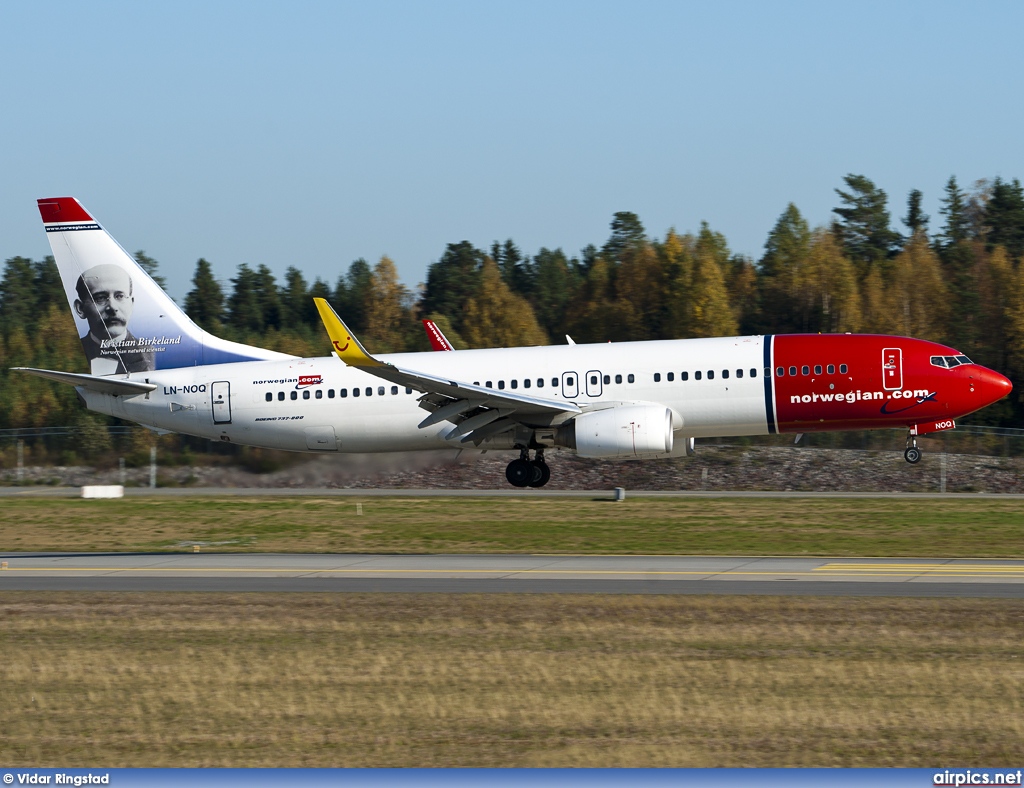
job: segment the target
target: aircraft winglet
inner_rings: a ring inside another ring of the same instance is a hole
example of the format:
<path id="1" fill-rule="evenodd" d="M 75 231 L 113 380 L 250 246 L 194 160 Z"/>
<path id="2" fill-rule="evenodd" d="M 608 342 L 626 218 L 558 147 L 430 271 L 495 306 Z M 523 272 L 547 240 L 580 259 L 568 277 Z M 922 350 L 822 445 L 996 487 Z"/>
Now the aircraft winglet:
<path id="1" fill-rule="evenodd" d="M 377 367 L 385 365 L 373 357 L 369 353 L 344 323 L 325 299 L 317 297 L 314 301 L 331 340 L 336 355 L 347 365 L 357 367 Z"/>

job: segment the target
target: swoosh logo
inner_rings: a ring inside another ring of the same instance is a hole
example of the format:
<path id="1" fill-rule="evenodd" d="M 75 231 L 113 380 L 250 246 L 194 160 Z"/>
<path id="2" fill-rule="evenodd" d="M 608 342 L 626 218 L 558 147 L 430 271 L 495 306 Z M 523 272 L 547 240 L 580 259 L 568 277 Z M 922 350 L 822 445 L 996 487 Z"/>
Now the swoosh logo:
<path id="1" fill-rule="evenodd" d="M 937 392 L 933 392 L 922 398 L 917 398 L 916 402 L 903 408 L 896 410 L 888 409 L 888 406 L 892 400 L 888 400 L 884 402 L 879 412 L 886 415 L 892 415 L 905 412 L 925 402 L 932 401 L 936 401 Z"/>
<path id="2" fill-rule="evenodd" d="M 347 350 L 351 343 L 350 341 L 346 341 L 345 347 L 341 347 L 339 341 L 333 340 L 333 345 L 336 351 L 339 353 L 345 352 Z M 351 338 L 346 338 L 349 340 Z"/>

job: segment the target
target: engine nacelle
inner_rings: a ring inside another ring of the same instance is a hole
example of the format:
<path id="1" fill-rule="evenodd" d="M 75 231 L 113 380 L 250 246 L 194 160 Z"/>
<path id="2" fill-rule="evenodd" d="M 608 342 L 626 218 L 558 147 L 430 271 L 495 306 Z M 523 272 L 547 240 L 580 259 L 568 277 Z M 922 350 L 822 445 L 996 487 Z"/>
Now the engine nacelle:
<path id="1" fill-rule="evenodd" d="M 575 450 L 579 456 L 587 458 L 640 458 L 669 454 L 673 448 L 673 425 L 672 412 L 663 405 L 650 404 L 646 405 L 626 405 L 585 413 L 558 427 L 557 443 Z"/>

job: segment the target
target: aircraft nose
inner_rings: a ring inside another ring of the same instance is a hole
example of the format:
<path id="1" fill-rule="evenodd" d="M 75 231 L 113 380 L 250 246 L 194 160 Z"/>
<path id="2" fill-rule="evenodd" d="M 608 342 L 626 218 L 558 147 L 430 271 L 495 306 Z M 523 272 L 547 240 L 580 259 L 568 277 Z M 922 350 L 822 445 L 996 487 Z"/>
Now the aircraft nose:
<path id="1" fill-rule="evenodd" d="M 1003 375 L 993 370 L 982 367 L 977 370 L 978 374 L 977 376 L 982 390 L 985 394 L 987 399 L 993 403 L 1009 395 L 1013 387 L 1011 381 Z"/>

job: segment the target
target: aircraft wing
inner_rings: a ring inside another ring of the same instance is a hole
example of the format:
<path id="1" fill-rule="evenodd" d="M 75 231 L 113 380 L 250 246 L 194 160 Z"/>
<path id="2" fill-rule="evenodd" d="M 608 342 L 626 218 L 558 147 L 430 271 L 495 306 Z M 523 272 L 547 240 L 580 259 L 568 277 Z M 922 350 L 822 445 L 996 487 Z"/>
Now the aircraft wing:
<path id="1" fill-rule="evenodd" d="M 421 407 L 433 411 L 419 426 L 423 428 L 446 420 L 455 423 L 457 427 L 448 434 L 449 439 L 463 435 L 462 442 L 477 442 L 523 423 L 547 426 L 563 417 L 582 413 L 581 409 L 574 403 L 549 399 L 489 388 L 449 378 L 395 366 L 375 358 L 367 351 L 324 299 L 315 297 L 315 302 L 331 340 L 336 355 L 346 364 L 393 383 L 422 392 Z"/>

